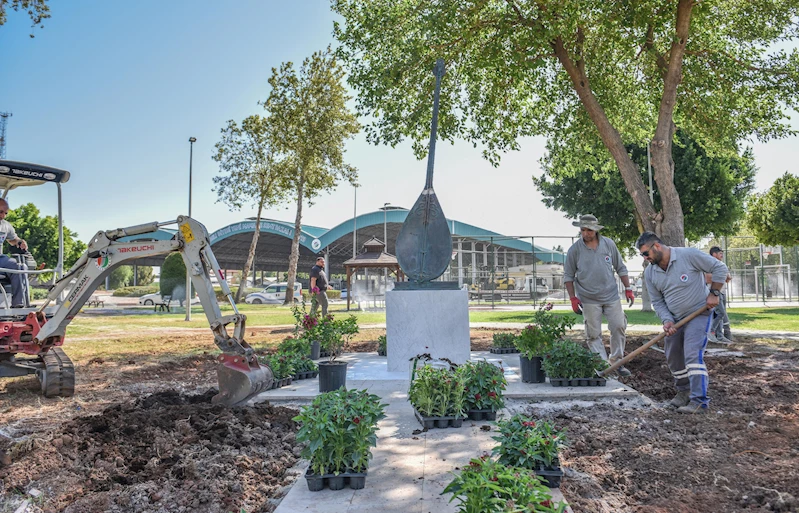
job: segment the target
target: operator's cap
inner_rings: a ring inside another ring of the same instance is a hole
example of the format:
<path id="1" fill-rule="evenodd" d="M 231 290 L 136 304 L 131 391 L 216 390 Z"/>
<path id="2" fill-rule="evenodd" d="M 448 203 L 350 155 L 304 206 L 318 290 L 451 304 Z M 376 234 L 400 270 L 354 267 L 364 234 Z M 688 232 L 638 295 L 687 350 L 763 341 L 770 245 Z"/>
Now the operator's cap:
<path id="1" fill-rule="evenodd" d="M 595 216 L 590 214 L 580 216 L 579 221 L 573 221 L 572 224 L 577 227 L 583 228 L 587 228 L 594 231 L 599 231 L 604 227 L 598 224 L 598 220 Z"/>

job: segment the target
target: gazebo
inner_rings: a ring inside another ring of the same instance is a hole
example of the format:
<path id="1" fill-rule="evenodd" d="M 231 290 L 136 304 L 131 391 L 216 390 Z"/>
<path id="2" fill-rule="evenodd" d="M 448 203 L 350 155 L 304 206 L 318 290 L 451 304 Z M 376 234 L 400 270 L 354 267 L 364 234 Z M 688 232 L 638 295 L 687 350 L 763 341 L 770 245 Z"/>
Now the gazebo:
<path id="1" fill-rule="evenodd" d="M 347 297 L 347 310 L 350 309 L 351 298 L 353 297 L 352 280 L 353 273 L 357 275 L 358 269 L 363 269 L 368 274 L 369 269 L 382 269 L 386 270 L 386 278 L 388 278 L 388 272 L 393 273 L 396 277 L 396 281 L 404 281 L 404 275 L 395 256 L 385 252 L 385 243 L 377 238 L 372 238 L 363 244 L 363 251 L 354 257 L 344 262 L 346 272 L 347 288 L 348 292 Z"/>

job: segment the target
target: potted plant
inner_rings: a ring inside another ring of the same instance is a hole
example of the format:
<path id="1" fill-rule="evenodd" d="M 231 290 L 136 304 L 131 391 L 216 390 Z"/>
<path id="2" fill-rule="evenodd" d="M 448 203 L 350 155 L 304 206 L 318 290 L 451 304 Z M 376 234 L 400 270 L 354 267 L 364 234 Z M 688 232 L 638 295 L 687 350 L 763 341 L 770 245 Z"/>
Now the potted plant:
<path id="1" fill-rule="evenodd" d="M 497 411 L 504 406 L 503 391 L 507 385 L 503 368 L 485 360 L 475 362 L 470 361 L 459 368 L 466 378 L 465 404 L 468 417 L 472 420 L 495 420 Z"/>
<path id="2" fill-rule="evenodd" d="M 546 303 L 539 308 L 534 315 L 533 324 L 526 326 L 516 338 L 514 343 L 521 353 L 520 362 L 522 381 L 529 383 L 544 383 L 546 376 L 542 369 L 542 360 L 554 343 L 562 338 L 567 330 L 575 323 L 571 317 L 563 316 L 557 316 L 552 313 L 552 303 Z"/>
<path id="3" fill-rule="evenodd" d="M 429 365 L 424 365 L 415 371 L 408 395 L 417 418 L 424 427 L 431 428 L 461 427 L 463 421 L 465 408 L 466 374 L 461 368 L 439 368 Z"/>
<path id="4" fill-rule="evenodd" d="M 314 331 L 322 346 L 329 354 L 329 361 L 319 363 L 319 392 L 326 392 L 346 386 L 346 375 L 348 362 L 335 361 L 341 354 L 344 348 L 358 331 L 357 319 L 352 315 L 343 320 L 335 320 L 331 314 L 319 321 Z"/>
<path id="5" fill-rule="evenodd" d="M 291 356 L 289 355 L 277 353 L 275 354 L 267 355 L 261 359 L 271 370 L 274 377 L 273 388 L 277 388 L 291 384 L 291 380 L 295 371 Z"/>
<path id="6" fill-rule="evenodd" d="M 294 369 L 294 374 L 293 379 L 297 380 L 313 378 L 318 375 L 318 367 L 316 363 L 307 356 L 304 352 L 303 354 L 296 354 L 290 355 Z"/>
<path id="7" fill-rule="evenodd" d="M 347 484 L 353 489 L 364 488 L 368 464 L 372 456 L 371 449 L 376 446 L 377 440 L 376 434 L 378 422 L 385 417 L 385 404 L 381 404 L 378 396 L 369 393 L 365 390 L 352 390 L 338 389 L 317 396 L 311 404 L 302 408 L 300 414 L 292 419 L 301 424 L 296 436 L 296 441 L 307 444 L 302 449 L 302 457 L 311 461 L 305 476 L 310 491 L 319 491 L 327 484 L 331 490 L 340 490 Z"/>
<path id="8" fill-rule="evenodd" d="M 566 442 L 565 433 L 557 430 L 549 421 L 543 420 L 536 421 L 521 414 L 517 414 L 507 420 L 499 421 L 497 425 L 500 435 L 492 438 L 500 443 L 493 450 L 493 454 L 498 455 L 498 462 L 510 466 L 532 470 L 546 482 L 547 486 L 554 487 L 559 487 L 563 472 L 559 463 L 559 452 Z"/>
<path id="9" fill-rule="evenodd" d="M 459 500 L 458 511 L 462 513 L 500 513 L 515 512 L 564 513 L 566 506 L 563 502 L 553 503 L 551 493 L 530 470 L 505 465 L 484 455 L 483 457 L 472 459 L 468 466 L 464 466 L 442 493 L 452 493 L 450 501 Z"/>
<path id="10" fill-rule="evenodd" d="M 606 380 L 597 376 L 596 371 L 605 369 L 608 365 L 600 356 L 580 344 L 567 340 L 555 343 L 547 354 L 543 364 L 543 368 L 550 379 L 550 383 L 554 386 L 602 386 L 606 385 Z"/>
<path id="11" fill-rule="evenodd" d="M 379 356 L 386 356 L 387 354 L 387 336 L 385 335 L 380 335 L 378 338 L 378 347 L 377 352 Z"/>
<path id="12" fill-rule="evenodd" d="M 490 350 L 491 353 L 496 354 L 505 354 L 518 353 L 519 351 L 515 346 L 515 340 L 517 336 L 515 333 L 509 332 L 500 332 L 498 333 L 494 333 L 492 337 L 493 346 Z"/>

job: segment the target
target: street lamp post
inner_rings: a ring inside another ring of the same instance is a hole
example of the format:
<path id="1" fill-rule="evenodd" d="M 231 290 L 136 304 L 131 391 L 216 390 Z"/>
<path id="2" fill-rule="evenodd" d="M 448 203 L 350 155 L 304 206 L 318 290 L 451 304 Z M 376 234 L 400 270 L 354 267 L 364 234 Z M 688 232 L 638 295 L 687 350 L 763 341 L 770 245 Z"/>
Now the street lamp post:
<path id="1" fill-rule="evenodd" d="M 387 227 L 387 207 L 391 204 L 389 203 L 384 203 L 384 241 L 386 252 L 388 252 Z"/>
<path id="2" fill-rule="evenodd" d="M 192 205 L 192 175 L 193 153 L 193 144 L 197 141 L 195 137 L 189 137 L 190 147 L 190 161 L 189 184 L 189 189 L 188 216 L 191 217 Z M 186 273 L 186 314 L 185 321 L 191 321 L 191 309 L 190 305 L 191 295 L 191 283 L 190 270 L 187 266 Z"/>

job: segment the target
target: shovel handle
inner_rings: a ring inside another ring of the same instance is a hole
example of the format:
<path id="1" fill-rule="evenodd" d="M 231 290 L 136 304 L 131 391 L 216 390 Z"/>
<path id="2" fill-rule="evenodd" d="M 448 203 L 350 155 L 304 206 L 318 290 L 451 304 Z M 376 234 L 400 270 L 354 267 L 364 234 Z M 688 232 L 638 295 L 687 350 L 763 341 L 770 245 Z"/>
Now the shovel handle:
<path id="1" fill-rule="evenodd" d="M 598 371 L 597 374 L 600 377 L 604 377 L 609 374 L 613 373 L 617 369 L 630 361 L 663 339 L 668 334 L 664 331 L 648 342 L 632 352 L 603 371 Z M 693 312 L 689 315 L 681 320 L 672 327 L 678 329 L 701 314 L 707 311 L 707 306 L 702 306 L 702 307 Z"/>

